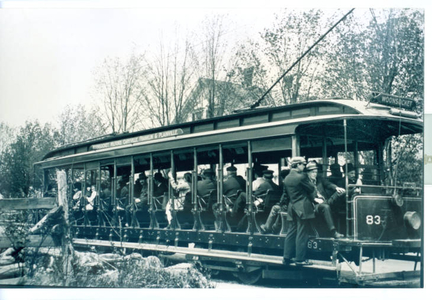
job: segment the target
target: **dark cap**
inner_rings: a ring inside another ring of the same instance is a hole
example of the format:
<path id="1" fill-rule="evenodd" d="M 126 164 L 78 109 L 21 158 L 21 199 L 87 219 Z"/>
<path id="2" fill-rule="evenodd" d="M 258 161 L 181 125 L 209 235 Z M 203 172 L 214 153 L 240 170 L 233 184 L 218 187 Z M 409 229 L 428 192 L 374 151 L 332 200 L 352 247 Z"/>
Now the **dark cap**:
<path id="1" fill-rule="evenodd" d="M 154 179 L 158 180 L 159 181 L 163 181 L 164 178 L 160 172 L 158 172 L 154 174 Z"/>
<path id="2" fill-rule="evenodd" d="M 280 177 L 280 178 L 284 179 L 290 172 L 290 169 L 282 169 L 279 175 Z"/>
<path id="3" fill-rule="evenodd" d="M 273 178 L 273 175 L 274 171 L 272 170 L 264 170 L 263 172 L 263 176 L 266 178 Z"/>
<path id="4" fill-rule="evenodd" d="M 141 180 L 146 180 L 147 178 L 147 177 L 144 172 L 142 173 L 140 173 L 138 179 Z"/>
<path id="5" fill-rule="evenodd" d="M 268 166 L 264 165 L 256 165 L 252 168 L 255 170 L 259 170 L 263 171 L 268 169 Z"/>
<path id="6" fill-rule="evenodd" d="M 231 166 L 226 169 L 226 170 L 231 172 L 236 171 L 237 171 L 237 168 L 235 166 Z"/>
<path id="7" fill-rule="evenodd" d="M 343 167 L 344 172 L 346 171 L 346 167 L 348 168 L 348 172 L 355 171 L 355 168 L 353 164 L 351 163 L 349 163 Z"/>
<path id="8" fill-rule="evenodd" d="M 215 172 L 211 169 L 205 169 L 202 174 L 208 176 L 216 175 L 215 174 Z"/>
<path id="9" fill-rule="evenodd" d="M 330 165 L 330 169 L 332 173 L 340 173 L 340 165 L 337 163 Z"/>

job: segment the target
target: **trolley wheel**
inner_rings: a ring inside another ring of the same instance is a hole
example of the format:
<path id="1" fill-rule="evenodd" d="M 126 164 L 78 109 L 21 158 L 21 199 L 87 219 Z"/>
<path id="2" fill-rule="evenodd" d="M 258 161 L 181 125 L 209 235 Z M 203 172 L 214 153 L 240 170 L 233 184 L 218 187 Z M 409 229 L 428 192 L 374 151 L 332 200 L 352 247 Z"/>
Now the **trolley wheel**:
<path id="1" fill-rule="evenodd" d="M 263 270 L 259 269 L 251 272 L 245 272 L 233 273 L 233 275 L 237 277 L 241 282 L 248 285 L 252 285 L 259 281 L 262 277 L 262 271 Z"/>

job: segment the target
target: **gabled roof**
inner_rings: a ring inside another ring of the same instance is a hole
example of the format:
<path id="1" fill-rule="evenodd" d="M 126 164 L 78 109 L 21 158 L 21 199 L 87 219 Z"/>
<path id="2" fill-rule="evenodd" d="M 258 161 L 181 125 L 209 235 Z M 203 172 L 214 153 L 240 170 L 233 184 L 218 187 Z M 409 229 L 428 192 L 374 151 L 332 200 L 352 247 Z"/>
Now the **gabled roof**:
<path id="1" fill-rule="evenodd" d="M 192 91 L 186 101 L 181 114 L 183 116 L 182 121 L 188 120 L 191 113 L 193 113 L 198 108 L 202 108 L 207 109 L 203 102 L 204 100 L 208 99 L 208 93 L 213 84 L 215 84 L 216 95 L 215 96 L 215 105 L 219 110 L 215 112 L 215 116 L 219 116 L 229 114 L 238 109 L 248 107 L 254 103 L 264 92 L 263 90 L 255 86 L 246 87 L 236 83 L 205 78 L 200 78 Z"/>

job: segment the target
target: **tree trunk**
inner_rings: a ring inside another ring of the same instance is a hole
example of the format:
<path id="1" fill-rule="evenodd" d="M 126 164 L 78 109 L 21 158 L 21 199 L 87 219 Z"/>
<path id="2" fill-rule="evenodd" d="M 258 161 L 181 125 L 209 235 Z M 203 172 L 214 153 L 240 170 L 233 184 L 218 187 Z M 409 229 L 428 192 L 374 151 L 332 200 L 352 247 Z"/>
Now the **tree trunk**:
<path id="1" fill-rule="evenodd" d="M 4 266 L 0 268 L 0 279 L 10 278 L 21 277 L 23 274 L 24 276 L 24 265 L 20 263 L 17 263 L 5 266 Z"/>
<path id="2" fill-rule="evenodd" d="M 35 234 L 40 233 L 43 228 L 47 229 L 58 223 L 58 219 L 62 216 L 63 208 L 64 207 L 60 206 L 54 208 L 46 215 L 33 227 L 29 230 L 29 234 Z"/>
<path id="3" fill-rule="evenodd" d="M 64 222 L 63 224 L 64 228 L 63 233 L 61 237 L 61 249 L 62 255 L 64 259 L 63 264 L 63 276 L 64 274 L 63 282 L 64 286 L 69 286 L 71 276 L 69 275 L 72 271 L 72 260 L 74 251 L 71 240 L 69 220 L 68 218 L 69 210 L 67 196 L 67 184 L 66 175 L 65 171 L 57 171 L 58 193 L 59 204 L 63 209 L 63 216 Z"/>

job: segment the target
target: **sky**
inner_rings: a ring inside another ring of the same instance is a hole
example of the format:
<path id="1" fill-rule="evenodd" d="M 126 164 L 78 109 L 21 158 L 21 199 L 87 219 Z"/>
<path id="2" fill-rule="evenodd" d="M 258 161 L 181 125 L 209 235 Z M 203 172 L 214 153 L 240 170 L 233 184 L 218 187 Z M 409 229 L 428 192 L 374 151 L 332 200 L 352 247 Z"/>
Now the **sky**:
<path id="1" fill-rule="evenodd" d="M 230 14 L 238 23 L 229 34 L 234 38 L 244 36 L 264 23 L 271 23 L 275 9 L 214 9 L 193 7 L 189 8 L 148 8 L 144 7 L 132 8 L 128 7 L 118 8 L 90 8 L 83 5 L 70 8 L 43 8 L 11 7 L 9 1 L 4 1 L 0 14 L 0 120 L 12 126 L 22 125 L 26 119 L 39 119 L 42 123 L 56 118 L 67 104 L 90 103 L 94 80 L 94 69 L 107 57 L 124 57 L 135 51 L 141 51 L 158 44 L 160 36 L 170 37 L 174 28 L 192 31 L 197 29 L 205 16 L 216 11 Z"/>
<path id="2" fill-rule="evenodd" d="M 197 31 L 205 15 L 218 12 L 228 14 L 233 23 L 229 36 L 232 40 L 250 36 L 256 36 L 263 28 L 272 24 L 275 13 L 287 6 L 286 1 L 229 1 L 221 0 L 213 5 L 195 1 L 159 1 L 157 5 L 150 6 L 148 1 L 37 1 L 0 1 L 0 121 L 6 122 L 10 126 L 23 126 L 26 120 L 40 119 L 41 123 L 54 122 L 67 105 L 85 104 L 89 105 L 93 100 L 92 96 L 95 69 L 107 57 L 125 57 L 133 52 L 157 46 L 161 33 L 166 38 L 171 37 L 173 28 L 185 31 Z M 314 1 L 302 1 L 301 7 L 342 8 L 339 12 L 340 16 L 349 10 L 348 3 L 343 1 L 329 1 L 324 7 L 322 3 Z M 392 7 L 426 7 L 422 1 L 392 1 Z M 362 6 L 367 5 L 368 1 L 362 1 Z M 376 5 L 379 1 L 369 1 Z M 358 8 L 354 13 L 361 13 Z"/>

